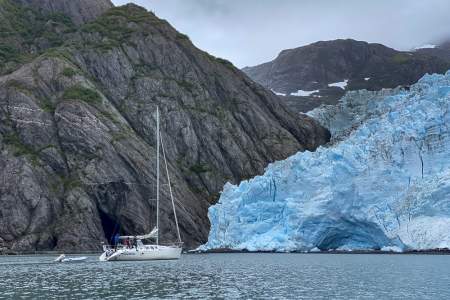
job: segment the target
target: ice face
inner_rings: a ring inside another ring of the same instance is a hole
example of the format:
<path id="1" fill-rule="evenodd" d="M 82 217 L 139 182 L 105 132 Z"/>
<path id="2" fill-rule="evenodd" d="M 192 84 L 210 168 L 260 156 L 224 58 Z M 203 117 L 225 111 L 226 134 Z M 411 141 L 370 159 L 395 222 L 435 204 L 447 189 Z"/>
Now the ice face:
<path id="1" fill-rule="evenodd" d="M 223 248 L 278 251 L 329 250 L 382 249 L 388 251 L 414 249 L 450 248 L 450 139 L 449 135 L 450 117 L 450 71 L 445 75 L 426 75 L 408 91 L 399 89 L 376 92 L 361 91 L 348 93 L 337 106 L 320 108 L 310 113 L 326 126 L 332 130 L 333 140 L 329 146 L 320 148 L 315 152 L 298 153 L 287 159 L 268 165 L 264 175 L 243 182 L 238 186 L 226 184 L 218 203 L 209 209 L 211 228 L 208 242 L 201 249 Z"/>

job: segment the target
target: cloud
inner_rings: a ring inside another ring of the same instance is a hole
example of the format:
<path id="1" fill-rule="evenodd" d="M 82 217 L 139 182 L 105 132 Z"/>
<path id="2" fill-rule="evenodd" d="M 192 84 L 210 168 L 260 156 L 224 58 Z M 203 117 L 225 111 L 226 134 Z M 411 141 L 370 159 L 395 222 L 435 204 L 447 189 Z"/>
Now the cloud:
<path id="1" fill-rule="evenodd" d="M 191 39 L 198 47 L 211 53 L 229 60 L 239 67 L 257 64 L 271 60 L 282 50 L 297 47 L 320 40 L 327 40 L 339 38 L 351 38 L 382 43 L 394 48 L 405 50 L 428 43 L 433 43 L 450 37 L 450 5 L 448 0 L 321 0 L 134 0 L 133 2 L 153 11 L 160 17 L 166 19 L 178 30 L 189 35 Z M 112 0 L 117 6 L 130 1 L 122 0 Z"/>

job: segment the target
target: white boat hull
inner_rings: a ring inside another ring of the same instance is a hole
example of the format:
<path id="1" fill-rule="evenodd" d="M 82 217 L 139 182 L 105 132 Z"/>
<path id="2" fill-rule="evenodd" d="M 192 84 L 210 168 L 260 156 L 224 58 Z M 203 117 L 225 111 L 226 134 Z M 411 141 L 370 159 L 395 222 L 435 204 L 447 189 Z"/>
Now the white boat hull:
<path id="1" fill-rule="evenodd" d="M 99 258 L 100 261 L 136 261 L 159 260 L 172 260 L 179 259 L 181 256 L 182 248 L 174 246 L 158 246 L 147 246 L 135 248 L 124 248 L 114 251 L 110 250 L 105 251 Z"/>

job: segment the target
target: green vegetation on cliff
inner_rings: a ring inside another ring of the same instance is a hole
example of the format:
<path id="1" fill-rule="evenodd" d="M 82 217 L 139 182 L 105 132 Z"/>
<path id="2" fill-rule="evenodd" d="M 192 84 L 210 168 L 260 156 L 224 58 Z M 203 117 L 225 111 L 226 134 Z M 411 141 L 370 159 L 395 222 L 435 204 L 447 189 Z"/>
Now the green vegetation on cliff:
<path id="1" fill-rule="evenodd" d="M 75 31 L 76 27 L 68 17 L 59 13 L 55 13 L 44 15 L 28 7 L 20 5 L 16 2 L 12 0 L 0 0 L 0 75 L 13 71 L 20 65 L 30 61 L 39 54 L 50 48 L 60 46 L 64 43 L 64 37 L 69 34 Z"/>
<path id="2" fill-rule="evenodd" d="M 93 104 L 100 103 L 101 101 L 101 97 L 100 95 L 97 91 L 78 85 L 71 87 L 66 90 L 63 95 L 63 100 L 80 100 L 85 102 L 89 104 Z"/>

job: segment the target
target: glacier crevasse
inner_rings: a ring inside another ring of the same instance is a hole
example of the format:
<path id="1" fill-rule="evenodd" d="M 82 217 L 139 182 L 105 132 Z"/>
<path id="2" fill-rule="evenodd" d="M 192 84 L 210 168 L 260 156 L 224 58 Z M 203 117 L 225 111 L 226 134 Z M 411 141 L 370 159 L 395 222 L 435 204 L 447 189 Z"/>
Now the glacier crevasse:
<path id="1" fill-rule="evenodd" d="M 450 71 L 445 75 L 426 75 L 408 90 L 398 89 L 375 92 L 362 91 L 350 92 L 336 106 L 322 107 L 309 113 L 331 130 L 333 138 L 329 146 L 319 148 L 316 152 L 298 153 L 283 161 L 276 162 L 268 166 L 264 174 L 237 185 L 226 184 L 218 203 L 209 209 L 211 228 L 208 242 L 199 249 L 205 250 L 218 248 L 245 249 L 251 251 L 290 251 L 380 249 L 398 250 L 450 248 L 450 78 Z"/>

